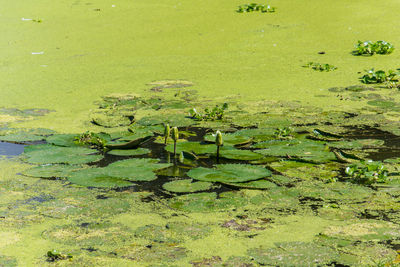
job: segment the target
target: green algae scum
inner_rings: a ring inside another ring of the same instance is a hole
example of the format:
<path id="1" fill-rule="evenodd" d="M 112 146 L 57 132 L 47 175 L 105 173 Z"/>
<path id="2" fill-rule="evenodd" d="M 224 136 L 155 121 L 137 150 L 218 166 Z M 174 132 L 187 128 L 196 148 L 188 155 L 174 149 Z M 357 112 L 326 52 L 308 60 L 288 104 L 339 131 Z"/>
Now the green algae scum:
<path id="1" fill-rule="evenodd" d="M 399 38 L 397 20 L 398 1 L 391 0 L 380 3 L 371 0 L 339 1 L 328 0 L 252 2 L 218 0 L 197 2 L 172 0 L 118 1 L 105 0 L 29 1 L 18 0 L 3 3 L 0 13 L 1 42 L 0 157 L 0 266 L 400 266 L 400 103 Z"/>

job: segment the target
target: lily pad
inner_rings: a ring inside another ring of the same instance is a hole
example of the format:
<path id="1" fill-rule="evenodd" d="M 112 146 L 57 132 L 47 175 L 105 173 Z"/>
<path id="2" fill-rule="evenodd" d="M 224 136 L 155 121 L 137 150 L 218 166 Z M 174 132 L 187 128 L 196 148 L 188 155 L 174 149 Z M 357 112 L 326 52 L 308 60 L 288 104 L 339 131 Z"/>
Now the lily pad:
<path id="1" fill-rule="evenodd" d="M 190 179 L 186 179 L 184 180 L 178 180 L 166 183 L 163 186 L 164 189 L 175 193 L 191 193 L 195 192 L 208 190 L 212 188 L 214 184 L 207 182 L 192 182 L 194 181 Z"/>
<path id="2" fill-rule="evenodd" d="M 142 132 L 133 133 L 129 135 L 124 136 L 115 141 L 109 142 L 106 145 L 107 148 L 112 149 L 124 149 L 137 148 L 139 145 L 148 140 L 153 136 L 153 133 L 152 133 L 148 131 L 140 131 Z"/>
<path id="3" fill-rule="evenodd" d="M 79 147 L 62 147 L 52 146 L 50 147 L 46 147 L 43 149 L 26 152 L 23 153 L 27 158 L 27 162 L 31 163 L 42 164 L 55 164 L 59 163 L 70 164 L 83 164 L 98 161 L 104 157 L 101 155 L 93 155 L 99 151 L 87 148 Z"/>
<path id="4" fill-rule="evenodd" d="M 0 141 L 13 142 L 22 142 L 20 143 L 26 142 L 30 142 L 41 141 L 45 139 L 45 137 L 33 134 L 21 132 L 21 133 L 10 134 L 2 136 L 0 136 Z"/>
<path id="5" fill-rule="evenodd" d="M 248 161 L 251 160 L 257 160 L 263 158 L 264 156 L 257 153 L 253 152 L 249 150 L 229 149 L 225 149 L 225 147 L 222 148 L 220 152 L 220 156 L 224 158 L 231 159 L 240 160 L 244 160 Z"/>
<path id="6" fill-rule="evenodd" d="M 227 133 L 223 133 L 222 136 L 224 144 L 225 145 L 241 145 L 246 144 L 252 141 L 252 138 L 244 135 L 240 135 L 235 133 L 233 134 Z M 203 137 L 208 142 L 210 142 L 215 143 L 215 139 L 216 139 L 215 135 L 211 134 L 209 134 Z"/>
<path id="7" fill-rule="evenodd" d="M 264 167 L 260 166 L 249 165 L 243 164 L 219 164 L 221 165 L 216 165 L 216 167 L 212 169 L 201 167 L 191 170 L 186 174 L 190 177 L 194 179 L 209 182 L 233 183 L 237 183 L 251 181 L 260 179 L 271 175 L 271 172 Z"/>
<path id="8" fill-rule="evenodd" d="M 137 121 L 137 124 L 145 126 L 159 125 L 167 123 L 171 125 L 172 126 L 181 127 L 185 127 L 196 124 L 196 121 L 193 120 L 187 117 L 187 115 L 183 114 L 162 114 L 164 115 L 159 115 L 144 117 Z"/>
<path id="9" fill-rule="evenodd" d="M 133 123 L 133 119 L 129 116 L 119 114 L 115 111 L 114 114 L 108 114 L 98 113 L 94 114 L 92 118 L 92 122 L 93 124 L 107 128 L 113 128 L 123 126 L 128 126 Z"/>
<path id="10" fill-rule="evenodd" d="M 71 173 L 79 168 L 79 166 L 71 165 L 60 165 L 56 164 L 58 165 L 47 165 L 34 167 L 26 170 L 22 172 L 22 174 L 28 176 L 32 177 L 49 178 L 65 178 L 71 175 Z"/>
<path id="11" fill-rule="evenodd" d="M 205 144 L 198 142 L 179 142 L 176 147 L 176 151 L 177 153 L 181 153 L 183 151 L 188 152 L 192 152 L 196 154 L 205 154 L 216 153 L 217 147 L 213 144 Z M 170 144 L 165 147 L 166 152 L 167 151 L 173 153 L 174 151 L 174 144 Z"/>
<path id="12" fill-rule="evenodd" d="M 298 144 L 288 143 L 290 141 L 281 141 L 281 143 L 278 142 L 274 145 L 262 150 L 257 150 L 257 153 L 270 156 L 275 156 L 293 158 L 298 158 L 303 160 L 315 162 L 320 163 L 331 161 L 336 159 L 334 153 L 330 152 L 328 147 L 325 144 L 309 140 L 301 140 Z"/>
<path id="13" fill-rule="evenodd" d="M 171 164 L 159 164 L 157 159 L 139 159 L 135 158 L 115 162 L 103 168 L 97 168 L 85 169 L 74 173 L 67 179 L 71 182 L 79 185 L 93 187 L 119 187 L 132 186 L 133 184 L 125 180 L 134 181 L 151 181 L 157 178 L 154 172 L 158 169 L 169 167 Z"/>
<path id="14" fill-rule="evenodd" d="M 76 134 L 55 134 L 57 135 L 53 135 L 46 138 L 47 143 L 49 143 L 58 146 L 72 147 L 73 146 L 79 146 L 75 141 L 75 137 L 79 136 Z"/>
<path id="15" fill-rule="evenodd" d="M 118 161 L 111 164 L 104 168 L 102 168 L 104 172 L 113 177 L 123 178 L 124 179 L 134 181 L 150 181 L 156 179 L 156 175 L 155 175 L 154 171 L 165 168 L 166 168 L 172 165 L 168 163 L 157 163 L 160 161 L 156 159 L 142 158 L 144 159 L 133 158 L 135 159 L 130 159 Z"/>
<path id="16" fill-rule="evenodd" d="M 143 148 L 139 148 L 135 149 L 121 150 L 118 149 L 112 150 L 108 152 L 107 153 L 107 154 L 119 156 L 131 156 L 142 155 L 147 154 L 151 152 L 149 149 Z"/>
<path id="17" fill-rule="evenodd" d="M 112 188 L 125 187 L 136 185 L 124 179 L 110 176 L 108 173 L 103 170 L 105 168 L 92 168 L 88 169 L 84 169 L 76 172 L 72 174 L 68 177 L 68 181 L 75 184 L 88 187 Z"/>

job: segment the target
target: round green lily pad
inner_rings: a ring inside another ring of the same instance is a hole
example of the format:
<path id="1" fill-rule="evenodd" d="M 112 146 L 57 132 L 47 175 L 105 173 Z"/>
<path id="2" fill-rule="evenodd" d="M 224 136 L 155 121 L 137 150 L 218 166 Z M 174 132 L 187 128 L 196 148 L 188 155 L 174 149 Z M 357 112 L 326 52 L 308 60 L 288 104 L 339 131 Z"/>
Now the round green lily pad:
<path id="1" fill-rule="evenodd" d="M 119 156 L 131 156 L 142 155 L 147 154 L 151 152 L 149 149 L 143 148 L 139 148 L 135 149 L 122 150 L 118 149 L 112 150 L 108 152 L 107 153 L 107 154 Z"/>
<path id="2" fill-rule="evenodd" d="M 220 152 L 220 156 L 224 158 L 230 159 L 241 160 L 257 160 L 263 158 L 264 156 L 260 154 L 253 152 L 249 150 L 229 149 L 226 149 L 222 148 Z"/>
<path id="3" fill-rule="evenodd" d="M 176 150 L 177 153 L 181 153 L 182 151 L 189 152 L 193 152 L 196 154 L 205 154 L 216 153 L 217 148 L 216 145 L 212 144 L 203 144 L 199 142 L 179 142 L 181 143 L 177 143 Z M 165 147 L 166 151 L 173 153 L 174 151 L 174 144 L 170 144 Z"/>
<path id="4" fill-rule="evenodd" d="M 251 181 L 260 179 L 271 175 L 271 172 L 264 167 L 244 164 L 221 164 L 215 166 L 217 167 L 212 169 L 201 167 L 191 170 L 186 174 L 190 177 L 194 179 L 209 182 L 233 183 L 237 183 Z"/>
<path id="5" fill-rule="evenodd" d="M 336 160 L 334 153 L 330 152 L 324 143 L 319 142 L 310 140 L 301 140 L 298 144 L 291 141 L 285 141 L 277 142 L 265 149 L 261 150 L 257 150 L 257 153 L 270 156 L 290 157 L 319 163 L 323 162 L 327 162 L 332 160 Z"/>
<path id="6" fill-rule="evenodd" d="M 245 135 L 241 135 L 234 133 L 223 133 L 222 136 L 224 144 L 225 145 L 239 145 L 248 143 L 252 141 L 252 138 Z M 215 140 L 216 138 L 214 134 L 209 134 L 205 136 L 204 137 L 204 138 L 206 141 L 215 143 Z"/>
<path id="7" fill-rule="evenodd" d="M 72 147 L 73 146 L 80 146 L 76 143 L 75 142 L 75 137 L 79 136 L 76 134 L 55 134 L 57 135 L 53 135 L 46 138 L 47 143 L 52 144 L 58 146 Z"/>
<path id="8" fill-rule="evenodd" d="M 91 162 L 99 161 L 104 156 L 100 155 L 92 155 L 98 152 L 97 150 L 87 148 L 79 147 L 64 147 L 52 146 L 50 147 L 43 147 L 46 149 L 35 150 L 23 153 L 27 158 L 27 162 L 31 163 L 42 164 L 54 164 L 58 163 L 71 164 L 83 164 Z"/>
<path id="9" fill-rule="evenodd" d="M 157 177 L 154 171 L 170 166 L 170 164 L 158 164 L 159 160 L 146 158 L 142 159 L 135 158 L 115 162 L 103 168 L 84 169 L 73 173 L 68 179 L 70 182 L 84 186 L 97 187 L 121 187 L 133 185 L 125 180 L 134 181 L 151 181 L 156 179 Z"/>
<path id="10" fill-rule="evenodd" d="M 13 142 L 29 142 L 40 141 L 45 139 L 45 137 L 33 134 L 27 133 L 21 132 L 23 133 L 7 134 L 9 135 L 0 136 L 0 141 Z"/>
<path id="11" fill-rule="evenodd" d="M 172 165 L 168 163 L 157 163 L 160 161 L 156 159 L 143 158 L 143 159 L 134 158 L 132 159 L 122 160 L 113 163 L 104 168 L 102 168 L 105 173 L 112 177 L 116 177 L 132 181 L 149 181 L 153 180 L 157 178 L 154 171 L 165 168 L 166 168 Z"/>
<path id="12" fill-rule="evenodd" d="M 134 184 L 124 179 L 109 176 L 104 170 L 104 168 L 93 168 L 89 169 L 85 169 L 74 173 L 69 177 L 68 176 L 68 181 L 75 184 L 83 186 L 92 187 L 112 188 L 132 186 Z"/>
<path id="13" fill-rule="evenodd" d="M 73 165 L 66 165 L 58 164 L 56 165 L 47 165 L 34 167 L 26 170 L 21 173 L 24 175 L 33 177 L 48 178 L 64 178 L 69 177 L 71 173 L 79 168 L 79 166 Z"/>
<path id="14" fill-rule="evenodd" d="M 166 183 L 163 186 L 164 189 L 170 191 L 170 192 L 181 193 L 191 193 L 195 192 L 208 190 L 212 188 L 213 184 L 208 182 L 192 182 L 194 181 L 190 179 L 186 179 L 184 180 L 178 180 Z"/>

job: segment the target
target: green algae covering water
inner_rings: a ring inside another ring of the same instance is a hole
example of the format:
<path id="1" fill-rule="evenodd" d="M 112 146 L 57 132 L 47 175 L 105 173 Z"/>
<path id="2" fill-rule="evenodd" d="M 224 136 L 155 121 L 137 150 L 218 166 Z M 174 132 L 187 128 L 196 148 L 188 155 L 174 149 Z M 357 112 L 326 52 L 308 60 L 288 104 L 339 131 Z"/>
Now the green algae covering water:
<path id="1" fill-rule="evenodd" d="M 400 42 L 395 25 L 397 1 L 387 1 L 378 5 L 372 1 L 274 1 L 254 6 L 254 12 L 236 12 L 249 3 L 234 1 L 181 2 L 177 1 L 67 1 L 56 3 L 42 0 L 29 3 L 18 1 L 5 3 L 1 12 L 2 46 L 0 65 L 3 95 L 0 104 L 0 266 L 395 266 L 400 264 L 400 167 L 400 110 L 398 89 L 379 84 L 362 86 L 359 79 L 365 69 L 396 69 L 399 56 L 395 49 L 390 55 L 355 56 L 353 50 L 359 40 L 388 40 L 396 49 Z M 303 67 L 309 62 L 334 66 L 334 71 L 314 71 Z M 178 138 L 165 134 L 165 124 L 178 129 Z M 216 137 L 216 131 L 222 132 L 222 147 Z"/>

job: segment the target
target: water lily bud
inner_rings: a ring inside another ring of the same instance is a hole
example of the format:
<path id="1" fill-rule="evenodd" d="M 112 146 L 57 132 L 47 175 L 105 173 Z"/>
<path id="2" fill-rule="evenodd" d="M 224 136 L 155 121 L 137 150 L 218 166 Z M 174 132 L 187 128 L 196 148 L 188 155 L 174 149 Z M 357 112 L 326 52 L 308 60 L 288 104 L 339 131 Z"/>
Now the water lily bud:
<path id="1" fill-rule="evenodd" d="M 164 135 L 165 137 L 169 137 L 170 133 L 170 128 L 169 124 L 165 124 L 164 127 Z"/>
<path id="2" fill-rule="evenodd" d="M 215 141 L 217 146 L 221 146 L 223 145 L 223 141 L 221 132 L 219 131 L 217 131 L 216 134 L 216 141 Z"/>
<path id="3" fill-rule="evenodd" d="M 171 130 L 172 139 L 176 142 L 179 138 L 179 132 L 177 127 L 173 127 Z"/>

